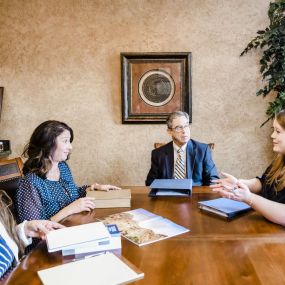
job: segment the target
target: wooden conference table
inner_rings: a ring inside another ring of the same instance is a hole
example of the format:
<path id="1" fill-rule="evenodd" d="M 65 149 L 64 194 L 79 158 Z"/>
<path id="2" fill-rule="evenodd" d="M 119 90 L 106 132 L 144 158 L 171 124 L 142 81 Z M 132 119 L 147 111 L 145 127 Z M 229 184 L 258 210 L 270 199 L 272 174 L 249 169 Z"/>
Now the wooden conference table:
<path id="1" fill-rule="evenodd" d="M 285 228 L 269 222 L 253 210 L 230 221 L 200 211 L 197 206 L 197 201 L 212 199 L 218 197 L 207 187 L 194 187 L 192 198 L 151 198 L 147 197 L 148 187 L 132 187 L 132 205 L 131 209 L 142 208 L 167 218 L 191 230 L 187 233 L 141 247 L 135 245 L 122 237 L 122 249 L 121 254 L 141 270 L 145 275 L 144 279 L 132 283 L 138 285 L 173 284 L 177 285 L 190 284 L 239 284 L 275 284 L 285 284 Z M 13 272 L 4 284 L 41 284 L 40 280 L 37 275 L 38 270 L 69 262 L 70 258 L 63 258 L 60 252 L 49 254 L 43 241 L 35 250 L 31 252 Z M 110 214 L 129 210 L 129 208 L 114 208 L 112 209 L 97 209 L 90 213 L 76 214 L 65 219 L 64 224 L 68 226 L 95 221 L 99 217 L 103 217 Z M 84 276 L 81 283 L 84 284 Z"/>

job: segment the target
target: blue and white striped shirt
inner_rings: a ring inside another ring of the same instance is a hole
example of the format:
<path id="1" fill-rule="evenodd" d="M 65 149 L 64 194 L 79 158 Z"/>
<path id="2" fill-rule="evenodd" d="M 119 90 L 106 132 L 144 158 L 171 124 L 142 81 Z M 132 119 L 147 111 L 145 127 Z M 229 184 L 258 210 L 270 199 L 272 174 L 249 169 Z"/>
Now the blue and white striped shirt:
<path id="1" fill-rule="evenodd" d="M 15 258 L 14 255 L 12 251 L 6 242 L 0 234 L 0 278 L 4 277 L 3 276 L 9 269 L 12 265 Z"/>

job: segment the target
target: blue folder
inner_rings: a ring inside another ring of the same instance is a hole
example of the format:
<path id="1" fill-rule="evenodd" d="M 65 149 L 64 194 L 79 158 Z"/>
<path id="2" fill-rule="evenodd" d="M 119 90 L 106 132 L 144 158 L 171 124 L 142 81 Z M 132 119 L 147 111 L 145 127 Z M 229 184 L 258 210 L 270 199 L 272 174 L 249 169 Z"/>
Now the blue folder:
<path id="1" fill-rule="evenodd" d="M 229 199 L 223 198 L 219 198 L 217 199 L 216 199 L 205 201 L 198 202 L 199 206 L 200 209 L 217 214 L 224 217 L 231 218 L 243 212 L 250 210 L 252 208 L 247 204 L 242 202 L 236 201 Z"/>
<path id="2" fill-rule="evenodd" d="M 192 179 L 155 179 L 151 184 L 150 186 L 151 190 L 149 193 L 150 198 L 151 197 L 166 196 L 176 196 L 187 197 L 191 195 L 192 191 Z"/>

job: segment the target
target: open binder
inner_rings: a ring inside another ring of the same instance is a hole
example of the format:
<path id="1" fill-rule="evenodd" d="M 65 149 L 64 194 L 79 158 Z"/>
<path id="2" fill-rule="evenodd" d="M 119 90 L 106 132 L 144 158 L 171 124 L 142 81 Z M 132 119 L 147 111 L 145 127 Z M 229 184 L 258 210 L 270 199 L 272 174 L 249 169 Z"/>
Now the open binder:
<path id="1" fill-rule="evenodd" d="M 155 179 L 151 184 L 150 186 L 151 190 L 149 193 L 149 197 L 168 196 L 187 197 L 191 196 L 192 192 L 192 179 Z"/>

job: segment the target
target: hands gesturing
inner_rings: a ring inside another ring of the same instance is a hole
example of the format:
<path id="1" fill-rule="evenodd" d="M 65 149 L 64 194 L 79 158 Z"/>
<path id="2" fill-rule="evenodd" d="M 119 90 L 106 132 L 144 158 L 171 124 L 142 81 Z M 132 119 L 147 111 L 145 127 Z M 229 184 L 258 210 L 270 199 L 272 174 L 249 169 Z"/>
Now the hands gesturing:
<path id="1" fill-rule="evenodd" d="M 221 173 L 225 178 L 213 180 L 212 182 L 216 183 L 209 186 L 214 190 L 218 190 L 221 189 L 225 187 L 229 187 L 232 188 L 236 186 L 238 182 L 238 179 L 232 175 L 229 174 L 224 172 L 221 172 Z"/>
<path id="2" fill-rule="evenodd" d="M 241 182 L 235 177 L 227 173 L 223 172 L 220 173 L 226 178 L 214 180 L 215 184 L 209 186 L 211 187 L 213 191 L 218 193 L 223 197 L 230 199 L 232 199 L 238 201 L 242 201 L 248 203 L 251 201 L 251 196 L 252 194 L 249 189 L 248 186 Z"/>

